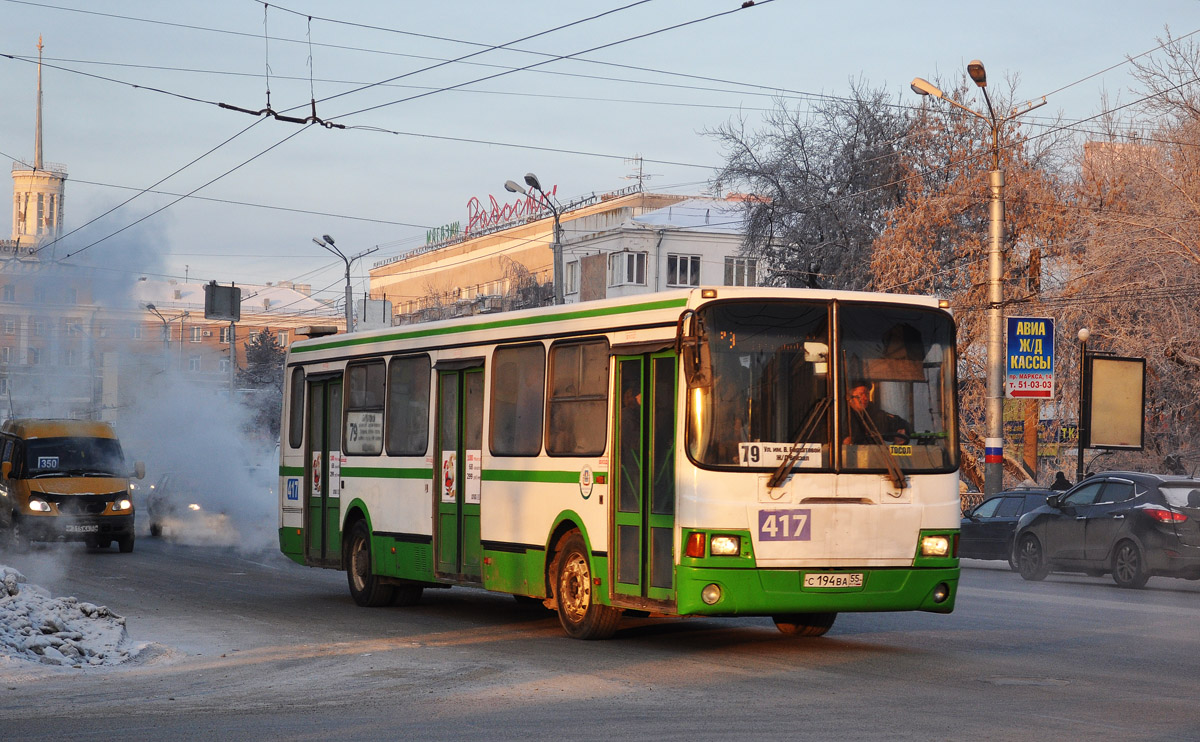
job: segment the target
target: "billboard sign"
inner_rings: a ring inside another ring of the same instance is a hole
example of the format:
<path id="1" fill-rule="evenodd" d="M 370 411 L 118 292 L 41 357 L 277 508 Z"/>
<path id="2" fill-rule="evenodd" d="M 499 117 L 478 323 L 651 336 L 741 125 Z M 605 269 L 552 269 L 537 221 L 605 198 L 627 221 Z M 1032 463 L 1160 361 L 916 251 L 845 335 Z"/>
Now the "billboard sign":
<path id="1" fill-rule="evenodd" d="M 1089 353 L 1087 358 L 1088 372 L 1087 399 L 1084 409 L 1085 446 L 1091 448 L 1141 450 L 1144 446 L 1145 392 L 1145 359 L 1094 355 Z"/>
<path id="2" fill-rule="evenodd" d="M 1007 317 L 1006 397 L 1022 399 L 1055 399 L 1054 371 L 1054 320 L 1050 318 Z"/>

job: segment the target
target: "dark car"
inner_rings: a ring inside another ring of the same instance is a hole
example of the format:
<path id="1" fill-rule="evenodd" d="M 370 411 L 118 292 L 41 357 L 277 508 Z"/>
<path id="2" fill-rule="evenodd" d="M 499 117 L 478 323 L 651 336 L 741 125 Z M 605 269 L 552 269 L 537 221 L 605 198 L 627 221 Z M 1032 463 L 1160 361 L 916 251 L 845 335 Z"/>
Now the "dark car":
<path id="1" fill-rule="evenodd" d="M 1026 580 L 1042 580 L 1052 571 L 1081 572 L 1098 577 L 1109 572 L 1119 587 L 1141 588 L 1152 575 L 1200 579 L 1200 479 L 1185 477 L 1114 471 L 1091 476 L 1070 490 L 1050 497 L 1045 505 L 1023 516 L 1018 523 L 1013 554 L 1019 571 Z"/>
<path id="2" fill-rule="evenodd" d="M 1054 491 L 1042 489 L 1028 489 L 1001 492 L 985 500 L 973 509 L 966 511 L 960 525 L 959 556 L 965 558 L 992 560 L 1008 560 L 1010 567 L 1016 568 L 1012 559 L 1013 549 L 1013 539 L 1019 518 L 1023 515 L 1045 505 L 1048 497 L 1054 495 Z"/>

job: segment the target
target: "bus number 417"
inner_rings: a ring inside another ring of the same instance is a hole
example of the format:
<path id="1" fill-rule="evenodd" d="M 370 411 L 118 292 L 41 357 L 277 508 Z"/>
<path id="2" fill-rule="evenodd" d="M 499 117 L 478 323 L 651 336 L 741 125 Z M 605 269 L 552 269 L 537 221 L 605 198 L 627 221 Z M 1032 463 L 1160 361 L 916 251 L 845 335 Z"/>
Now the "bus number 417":
<path id="1" fill-rule="evenodd" d="M 811 512 L 808 508 L 794 510 L 759 510 L 758 526 L 759 540 L 764 541 L 809 541 L 811 537 L 810 520 Z"/>

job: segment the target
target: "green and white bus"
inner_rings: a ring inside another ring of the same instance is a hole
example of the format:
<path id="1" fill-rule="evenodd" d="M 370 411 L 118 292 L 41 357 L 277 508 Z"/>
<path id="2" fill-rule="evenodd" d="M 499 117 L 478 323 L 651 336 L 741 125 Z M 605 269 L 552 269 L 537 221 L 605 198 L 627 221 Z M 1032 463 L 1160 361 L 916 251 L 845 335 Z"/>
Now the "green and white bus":
<path id="1" fill-rule="evenodd" d="M 715 287 L 671 292 L 402 326 L 375 331 L 311 337 L 289 348 L 281 440 L 280 541 L 282 552 L 301 564 L 347 571 L 350 593 L 359 605 L 413 604 L 426 588 L 468 585 L 546 602 L 570 636 L 589 640 L 612 635 L 624 611 L 671 616 L 769 616 L 783 632 L 819 637 L 842 611 L 953 611 L 959 572 L 957 541 L 959 518 L 955 324 L 941 302 L 923 297 L 814 290 Z"/>

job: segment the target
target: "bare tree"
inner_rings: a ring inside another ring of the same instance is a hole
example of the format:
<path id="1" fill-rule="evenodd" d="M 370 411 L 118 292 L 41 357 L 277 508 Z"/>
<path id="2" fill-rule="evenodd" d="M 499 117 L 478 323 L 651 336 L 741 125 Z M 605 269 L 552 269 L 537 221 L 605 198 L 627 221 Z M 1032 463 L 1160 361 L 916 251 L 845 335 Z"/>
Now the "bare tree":
<path id="1" fill-rule="evenodd" d="M 854 83 L 849 98 L 826 100 L 808 111 L 790 110 L 781 101 L 767 117 L 762 129 L 750 131 L 744 118 L 708 132 L 723 146 L 726 163 L 716 178 L 724 186 L 744 189 L 758 197 L 748 202 L 748 230 L 744 246 L 744 253 L 764 259 L 768 284 L 785 286 L 824 285 L 837 288 L 866 289 L 874 285 L 871 267 L 872 244 L 883 225 L 882 215 L 900 203 L 903 191 L 899 149 L 909 124 L 884 91 L 865 89 L 861 83 Z"/>

